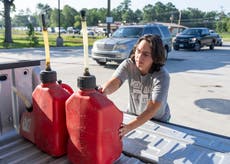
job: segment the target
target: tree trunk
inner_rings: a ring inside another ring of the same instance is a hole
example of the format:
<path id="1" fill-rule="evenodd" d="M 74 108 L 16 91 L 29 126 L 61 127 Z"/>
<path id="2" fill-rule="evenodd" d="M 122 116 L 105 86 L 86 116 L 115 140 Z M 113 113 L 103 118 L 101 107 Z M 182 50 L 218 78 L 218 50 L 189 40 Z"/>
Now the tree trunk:
<path id="1" fill-rule="evenodd" d="M 8 0 L 4 0 L 4 15 L 5 21 L 4 19 L 5 23 L 5 36 L 4 43 L 13 43 L 12 37 L 11 24 L 11 19 L 10 15 L 11 5 L 13 1 Z"/>

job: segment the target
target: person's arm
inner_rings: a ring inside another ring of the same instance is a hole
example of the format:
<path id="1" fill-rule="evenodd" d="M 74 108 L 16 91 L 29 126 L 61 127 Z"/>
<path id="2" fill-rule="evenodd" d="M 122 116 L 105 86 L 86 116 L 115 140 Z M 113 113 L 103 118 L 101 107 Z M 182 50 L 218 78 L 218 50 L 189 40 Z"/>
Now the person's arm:
<path id="1" fill-rule="evenodd" d="M 107 95 L 111 94 L 117 90 L 121 85 L 121 80 L 117 78 L 114 77 L 111 79 L 103 85 L 102 89 L 102 93 L 105 95 Z"/>
<path id="2" fill-rule="evenodd" d="M 121 138 L 126 134 L 132 130 L 135 129 L 143 124 L 149 120 L 155 115 L 159 108 L 160 108 L 161 104 L 160 102 L 153 101 L 149 101 L 147 107 L 147 108 L 143 113 L 138 116 L 132 121 L 129 123 L 125 125 L 124 123 L 119 130 L 119 134 Z"/>

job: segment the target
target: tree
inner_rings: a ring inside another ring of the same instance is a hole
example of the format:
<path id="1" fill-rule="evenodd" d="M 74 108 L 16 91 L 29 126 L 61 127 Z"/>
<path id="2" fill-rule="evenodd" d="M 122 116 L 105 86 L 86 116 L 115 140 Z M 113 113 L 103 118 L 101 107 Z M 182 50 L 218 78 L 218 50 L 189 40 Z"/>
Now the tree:
<path id="1" fill-rule="evenodd" d="M 34 25 L 33 27 L 32 23 L 29 23 L 27 27 L 28 27 L 29 30 L 27 32 L 29 43 L 29 45 L 34 47 L 38 45 L 39 41 L 38 42 L 38 37 L 35 36 Z"/>
<path id="2" fill-rule="evenodd" d="M 130 9 L 131 4 L 131 0 L 125 0 L 120 4 L 121 6 L 123 11 L 128 11 L 126 10 Z"/>
<path id="3" fill-rule="evenodd" d="M 114 21 L 121 21 L 122 19 L 122 12 L 120 4 L 118 7 L 113 9 L 111 13 L 112 17 L 113 17 Z"/>
<path id="4" fill-rule="evenodd" d="M 40 26 L 42 26 L 41 15 L 41 14 L 45 14 L 46 16 L 46 25 L 49 26 L 50 26 L 51 22 L 50 22 L 52 10 L 52 8 L 47 4 L 38 3 L 36 6 L 37 10 L 38 10 L 38 14 L 36 18 L 39 25 Z"/>
<path id="5" fill-rule="evenodd" d="M 143 12 L 143 18 L 144 22 L 151 22 L 156 20 L 154 19 L 158 19 L 154 16 L 156 15 L 154 8 L 154 6 L 150 4 L 145 6 L 144 5 Z"/>
<path id="6" fill-rule="evenodd" d="M 58 27 L 58 18 L 59 10 L 55 8 L 51 13 L 50 20 L 50 26 L 53 27 Z M 62 15 L 61 17 L 63 17 Z"/>
<path id="7" fill-rule="evenodd" d="M 102 8 L 98 10 L 99 14 L 98 15 L 98 21 L 101 20 L 99 21 L 106 22 L 107 10 L 106 8 Z"/>
<path id="8" fill-rule="evenodd" d="M 103 22 L 107 21 L 105 20 L 107 13 L 107 9 L 103 8 L 99 9 L 94 8 L 92 9 L 87 10 L 87 19 L 86 17 L 87 21 L 87 24 L 90 26 L 94 26 L 98 25 L 99 21 Z"/>
<path id="9" fill-rule="evenodd" d="M 181 24 L 182 24 L 189 27 L 201 27 L 207 25 L 207 24 L 205 17 L 205 12 L 201 12 L 203 11 L 196 9 L 198 8 L 187 8 L 187 10 L 182 10 Z"/>
<path id="10" fill-rule="evenodd" d="M 15 15 L 13 19 L 12 20 L 12 25 L 15 26 L 23 26 L 21 27 L 26 26 L 30 23 L 28 19 L 30 17 L 27 15 L 22 15 L 18 14 L 20 15 Z"/>
<path id="11" fill-rule="evenodd" d="M 141 10 L 137 9 L 134 13 L 134 18 L 133 16 L 134 22 L 139 23 L 143 20 L 143 14 Z"/>
<path id="12" fill-rule="evenodd" d="M 166 10 L 164 9 L 166 8 L 164 4 L 160 2 L 156 2 L 154 8 L 155 13 L 155 17 L 157 20 L 162 22 L 169 18 L 169 16 L 166 16 L 165 13 Z"/>
<path id="13" fill-rule="evenodd" d="M 64 20 L 66 20 L 62 23 L 63 27 L 75 26 L 74 25 L 75 21 L 74 18 L 78 13 L 76 10 L 68 5 L 65 5 L 62 11 L 63 17 L 64 15 Z"/>
<path id="14" fill-rule="evenodd" d="M 77 14 L 74 18 L 75 21 L 74 26 L 75 27 L 76 27 L 80 29 L 81 27 L 81 18 L 80 13 L 78 16 Z"/>
<path id="15" fill-rule="evenodd" d="M 132 18 L 133 12 L 130 8 L 131 4 L 131 0 L 124 0 L 120 5 L 120 7 L 119 5 L 122 15 L 121 17 L 123 22 L 125 21 L 126 22 L 133 22 L 131 16 Z"/>
<path id="16" fill-rule="evenodd" d="M 5 30 L 5 34 L 4 43 L 7 44 L 13 43 L 12 35 L 11 26 L 11 16 L 10 18 L 11 7 L 13 7 L 13 11 L 15 9 L 14 2 L 13 4 L 14 0 L 0 0 L 3 2 L 4 6 L 4 16 Z"/>
<path id="17" fill-rule="evenodd" d="M 127 9 L 129 10 L 125 10 L 127 11 L 123 13 L 122 16 L 122 20 L 128 23 L 133 23 L 134 21 L 134 14 L 132 10 L 131 9 Z"/>
<path id="18" fill-rule="evenodd" d="M 208 27 L 211 29 L 215 29 L 217 14 L 217 13 L 213 11 L 209 12 L 206 12 L 205 17 L 205 18 L 208 22 Z"/>
<path id="19" fill-rule="evenodd" d="M 50 15 L 52 11 L 51 7 L 47 4 L 44 4 L 38 3 L 36 7 L 38 9 L 38 13 L 41 14 L 45 14 L 50 16 Z"/>
<path id="20" fill-rule="evenodd" d="M 216 26 L 216 31 L 221 32 L 230 32 L 230 18 L 226 17 L 222 17 L 221 19 L 217 21 Z"/>
<path id="21" fill-rule="evenodd" d="M 171 2 L 168 2 L 165 6 L 165 17 L 164 21 L 167 22 L 170 20 L 173 24 L 174 21 L 174 23 L 178 23 L 179 15 L 179 10 L 177 9 L 176 8 Z"/>

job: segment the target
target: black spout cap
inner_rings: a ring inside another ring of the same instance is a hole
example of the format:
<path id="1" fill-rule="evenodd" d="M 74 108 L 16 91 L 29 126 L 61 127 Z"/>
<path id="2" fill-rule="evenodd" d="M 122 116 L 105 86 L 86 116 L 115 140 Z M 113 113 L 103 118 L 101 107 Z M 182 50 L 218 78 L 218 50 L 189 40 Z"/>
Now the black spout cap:
<path id="1" fill-rule="evenodd" d="M 91 75 L 87 76 L 82 76 L 78 77 L 77 82 L 78 89 L 79 87 L 81 90 L 88 89 L 95 89 L 96 87 L 96 80 L 95 76 Z"/>
<path id="2" fill-rule="evenodd" d="M 52 83 L 57 81 L 57 75 L 56 71 L 51 71 L 53 70 L 47 71 L 48 70 L 44 70 L 40 72 L 40 79 L 43 84 L 48 83 Z"/>
<path id="3" fill-rule="evenodd" d="M 80 12 L 81 18 L 82 20 L 86 20 L 86 11 L 85 10 L 81 10 Z"/>
<path id="4" fill-rule="evenodd" d="M 46 15 L 42 14 L 42 22 L 43 30 L 47 30 L 46 24 L 45 21 L 45 16 Z"/>

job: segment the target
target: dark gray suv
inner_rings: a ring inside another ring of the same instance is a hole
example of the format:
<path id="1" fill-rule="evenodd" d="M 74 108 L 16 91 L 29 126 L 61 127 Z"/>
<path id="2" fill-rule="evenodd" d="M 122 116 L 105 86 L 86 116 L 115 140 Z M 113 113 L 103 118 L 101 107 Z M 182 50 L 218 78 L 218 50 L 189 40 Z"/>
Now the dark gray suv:
<path id="1" fill-rule="evenodd" d="M 196 51 L 200 51 L 201 48 L 205 46 L 209 46 L 210 50 L 213 50 L 215 45 L 216 40 L 214 36 L 210 35 L 209 29 L 207 28 L 202 27 L 199 27 L 195 28 L 188 28 L 184 30 L 184 31 L 177 35 L 173 43 L 173 46 L 174 50 L 185 49 L 192 49 Z"/>
<path id="2" fill-rule="evenodd" d="M 101 65 L 105 65 L 107 62 L 114 61 L 118 63 L 122 62 L 122 61 L 130 56 L 133 47 L 139 38 L 140 37 L 146 34 L 155 34 L 161 36 L 165 49 L 165 54 L 167 59 L 168 54 L 171 50 L 172 44 L 172 38 L 167 26 L 162 25 L 158 24 L 149 24 L 147 25 L 140 25 L 122 26 L 116 30 L 110 38 L 107 38 L 95 41 L 92 50 L 92 57 L 97 63 Z"/>

